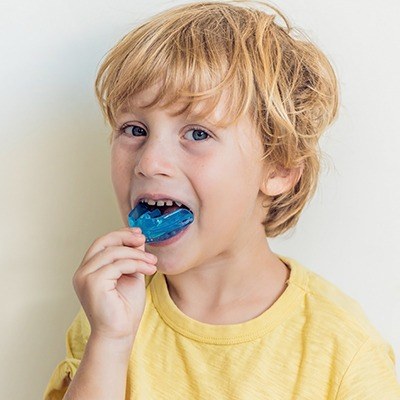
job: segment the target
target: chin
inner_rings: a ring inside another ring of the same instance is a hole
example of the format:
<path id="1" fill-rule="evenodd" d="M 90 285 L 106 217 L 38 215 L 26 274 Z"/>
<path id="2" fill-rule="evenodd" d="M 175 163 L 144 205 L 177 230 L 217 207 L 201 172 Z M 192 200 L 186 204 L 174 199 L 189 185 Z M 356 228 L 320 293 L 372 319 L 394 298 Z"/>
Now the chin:
<path id="1" fill-rule="evenodd" d="M 177 260 L 166 260 L 159 258 L 159 259 L 156 265 L 157 269 L 157 271 L 165 275 L 167 275 L 171 276 L 178 275 L 187 271 L 189 269 L 184 267 L 186 266 L 184 265 L 178 265 L 176 261 Z"/>

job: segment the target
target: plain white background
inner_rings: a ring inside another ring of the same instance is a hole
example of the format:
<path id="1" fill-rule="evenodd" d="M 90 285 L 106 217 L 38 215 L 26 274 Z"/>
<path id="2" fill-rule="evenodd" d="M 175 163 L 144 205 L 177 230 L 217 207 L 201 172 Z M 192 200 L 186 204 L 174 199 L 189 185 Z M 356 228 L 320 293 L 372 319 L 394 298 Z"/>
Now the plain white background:
<path id="1" fill-rule="evenodd" d="M 99 236 L 123 226 L 114 196 L 109 175 L 109 158 L 108 131 L 94 97 L 93 84 L 98 66 L 108 50 L 126 33 L 147 16 L 185 1 L 61 0 L 6 1 L 1 4 L 0 69 L 1 163 L 0 168 L 1 344 L 0 399 L 40 399 L 53 369 L 64 356 L 65 332 L 80 306 L 72 286 L 72 276 L 88 247 Z M 341 105 L 337 121 L 324 135 L 320 145 L 325 154 L 318 192 L 304 211 L 297 227 L 292 232 L 270 242 L 274 251 L 296 259 L 330 281 L 361 304 L 370 320 L 395 350 L 398 378 L 400 374 L 400 251 L 399 131 L 400 81 L 398 70 L 400 34 L 398 19 L 400 4 L 397 0 L 365 1 L 275 0 L 275 4 L 325 52 L 336 69 L 341 87 Z"/>

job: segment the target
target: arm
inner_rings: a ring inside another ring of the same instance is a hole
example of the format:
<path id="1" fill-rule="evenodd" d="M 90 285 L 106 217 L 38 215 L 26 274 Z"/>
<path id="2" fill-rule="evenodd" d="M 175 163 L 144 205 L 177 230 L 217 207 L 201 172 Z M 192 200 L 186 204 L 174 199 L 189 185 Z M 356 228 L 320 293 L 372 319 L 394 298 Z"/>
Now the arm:
<path id="1" fill-rule="evenodd" d="M 63 400 L 91 399 L 102 400 L 111 399 L 116 400 L 125 398 L 126 380 L 127 369 L 133 340 L 108 339 L 91 335 L 87 343 L 84 355 L 74 378 L 71 382 Z"/>
<path id="2" fill-rule="evenodd" d="M 86 345 L 85 351 L 75 376 L 71 382 L 65 395 L 64 400 L 110 400 L 125 400 L 126 378 L 128 365 L 132 347 L 145 307 L 145 276 L 154 274 L 156 257 L 146 254 L 144 246 L 145 237 L 138 232 L 134 232 L 127 227 L 97 239 L 88 250 L 73 278 L 74 287 L 91 326 L 91 334 Z"/>
<path id="3" fill-rule="evenodd" d="M 68 330 L 66 347 L 67 353 L 65 359 L 56 367 L 45 391 L 44 400 L 77 399 L 81 400 L 124 399 L 127 370 L 134 340 L 144 311 L 146 299 L 146 276 L 152 276 L 156 270 L 154 263 L 158 260 L 153 256 L 146 255 L 144 247 L 145 237 L 134 230 L 124 228 L 99 238 L 90 246 L 73 278 L 74 288 L 83 307 Z"/>

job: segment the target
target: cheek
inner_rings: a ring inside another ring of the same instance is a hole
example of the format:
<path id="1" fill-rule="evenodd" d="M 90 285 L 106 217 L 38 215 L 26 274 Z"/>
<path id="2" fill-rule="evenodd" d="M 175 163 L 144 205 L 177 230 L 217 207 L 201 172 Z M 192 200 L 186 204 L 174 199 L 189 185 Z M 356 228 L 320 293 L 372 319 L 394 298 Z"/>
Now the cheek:
<path id="1" fill-rule="evenodd" d="M 112 182 L 114 189 L 118 196 L 122 196 L 123 192 L 129 191 L 130 187 L 130 173 L 129 175 L 130 167 L 128 161 L 122 152 L 118 152 L 115 148 L 111 152 L 111 158 L 110 162 L 111 176 Z"/>
<path id="2" fill-rule="evenodd" d="M 121 166 L 120 162 L 116 156 L 112 154 L 111 157 L 110 167 L 111 171 L 111 177 L 114 187 L 118 186 L 118 182 L 121 177 L 120 170 L 121 172 Z"/>
<path id="3" fill-rule="evenodd" d="M 215 170 L 215 174 L 204 175 L 202 178 L 206 185 L 208 194 L 212 200 L 212 213 L 213 217 L 220 221 L 227 221 L 227 225 L 234 226 L 243 224 L 251 216 L 252 210 L 252 205 L 254 205 L 260 189 L 259 185 L 260 177 L 260 173 L 257 167 L 250 162 L 244 162 L 238 156 L 233 162 L 227 163 L 221 163 Z"/>
<path id="4" fill-rule="evenodd" d="M 204 191 L 204 205 L 211 213 L 212 217 L 219 221 L 230 220 L 242 210 L 246 207 L 249 187 L 249 177 L 244 173 L 243 166 L 240 162 L 222 162 L 225 160 L 221 160 L 212 167 L 205 170 L 198 174 L 198 179 L 201 179 L 201 185 Z"/>

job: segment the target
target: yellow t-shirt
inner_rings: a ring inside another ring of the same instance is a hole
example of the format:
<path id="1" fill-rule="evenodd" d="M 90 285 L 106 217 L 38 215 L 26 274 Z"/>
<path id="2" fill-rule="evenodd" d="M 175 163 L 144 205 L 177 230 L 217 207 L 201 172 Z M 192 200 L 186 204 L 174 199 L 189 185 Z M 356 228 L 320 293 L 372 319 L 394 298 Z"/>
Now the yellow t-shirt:
<path id="1" fill-rule="evenodd" d="M 147 276 L 146 305 L 142 320 L 132 349 L 127 376 L 126 400 L 200 399 L 299 400 L 400 400 L 400 385 L 396 378 L 394 353 L 390 344 L 386 342 L 368 320 L 359 304 L 325 279 L 292 259 L 279 255 L 280 259 L 291 269 L 287 288 L 272 306 L 257 317 L 243 323 L 227 325 L 215 325 L 203 323 L 190 318 L 177 307 L 169 295 L 164 275 L 158 272 L 150 280 Z M 57 400 L 62 398 L 80 363 L 90 332 L 90 326 L 82 307 L 68 330 L 66 338 L 66 357 L 55 369 L 45 392 L 44 400 Z"/>

